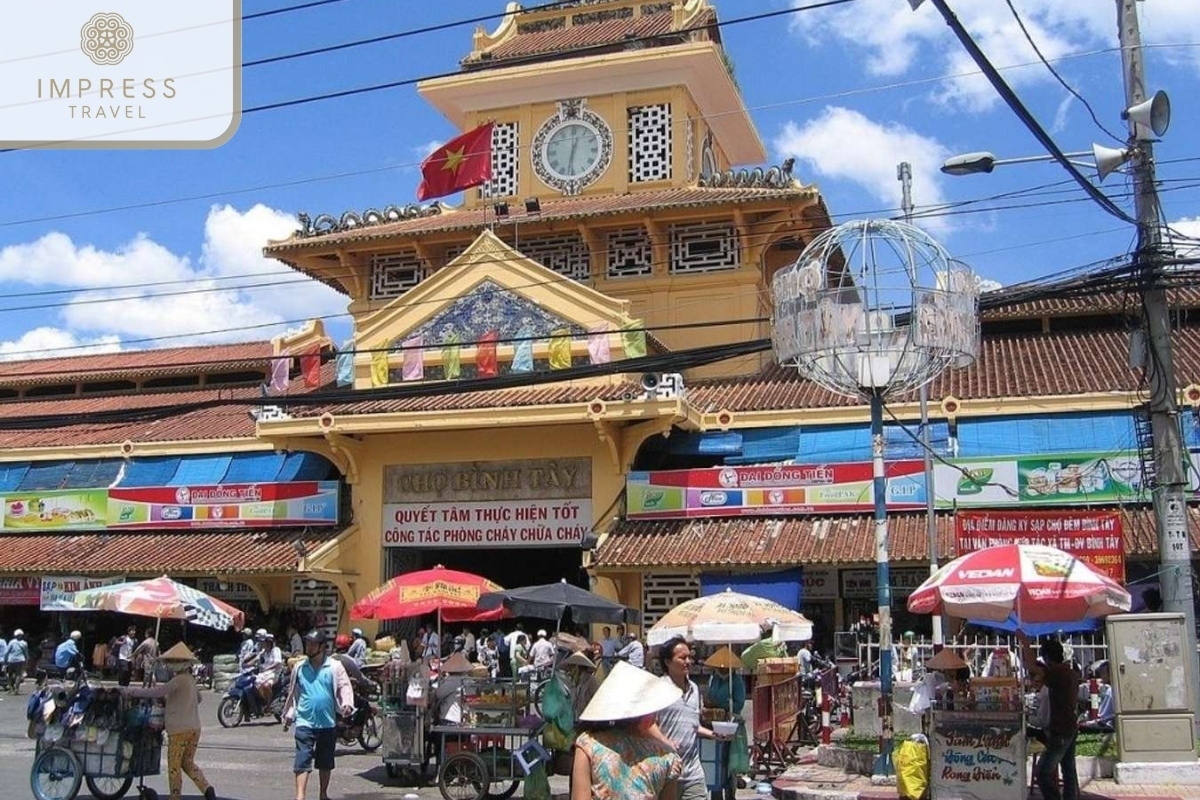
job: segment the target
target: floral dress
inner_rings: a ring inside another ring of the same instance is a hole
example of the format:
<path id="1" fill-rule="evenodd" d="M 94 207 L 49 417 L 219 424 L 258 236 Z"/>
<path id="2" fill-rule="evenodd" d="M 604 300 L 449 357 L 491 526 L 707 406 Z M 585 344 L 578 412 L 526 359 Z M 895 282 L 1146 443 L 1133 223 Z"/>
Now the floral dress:
<path id="1" fill-rule="evenodd" d="M 591 795 L 596 800 L 655 800 L 669 781 L 678 780 L 682 773 L 682 760 L 676 752 L 661 741 L 627 728 L 616 728 L 582 733 L 576 739 L 576 746 L 588 756 L 591 767 Z"/>

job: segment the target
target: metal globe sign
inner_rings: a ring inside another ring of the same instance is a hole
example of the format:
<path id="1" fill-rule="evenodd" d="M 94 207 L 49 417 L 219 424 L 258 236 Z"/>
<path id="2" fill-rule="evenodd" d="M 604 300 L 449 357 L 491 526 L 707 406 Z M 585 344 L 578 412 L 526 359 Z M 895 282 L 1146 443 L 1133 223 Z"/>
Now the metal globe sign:
<path id="1" fill-rule="evenodd" d="M 973 364 L 979 348 L 978 283 L 971 269 L 951 259 L 937 242 L 913 225 L 887 220 L 852 221 L 829 230 L 812 241 L 794 264 L 779 271 L 773 279 L 774 313 L 772 337 L 775 356 L 782 365 L 794 365 L 803 376 L 836 393 L 857 397 L 907 394 L 925 384 L 947 367 Z"/>

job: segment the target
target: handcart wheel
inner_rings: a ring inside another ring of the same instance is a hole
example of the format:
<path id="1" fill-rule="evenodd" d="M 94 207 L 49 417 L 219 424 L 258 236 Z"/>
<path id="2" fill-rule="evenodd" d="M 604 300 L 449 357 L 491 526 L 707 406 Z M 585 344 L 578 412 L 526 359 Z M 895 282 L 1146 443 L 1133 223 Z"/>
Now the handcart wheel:
<path id="1" fill-rule="evenodd" d="M 85 779 L 86 784 L 93 797 L 99 800 L 119 800 L 127 793 L 133 782 L 133 776 L 118 777 L 106 776 L 95 777 L 88 775 Z"/>
<path id="2" fill-rule="evenodd" d="M 394 764 L 390 763 L 386 763 L 385 768 L 387 776 L 391 779 L 395 779 L 399 777 L 400 772 L 399 768 Z"/>
<path id="3" fill-rule="evenodd" d="M 360 733 L 356 739 L 365 752 L 374 752 L 379 749 L 383 742 L 382 732 L 379 717 L 372 713 L 364 722 Z"/>
<path id="4" fill-rule="evenodd" d="M 34 760 L 30 776 L 32 793 L 37 800 L 73 800 L 79 792 L 83 779 L 83 769 L 74 753 L 69 748 L 53 747 L 44 751 Z"/>
<path id="5" fill-rule="evenodd" d="M 472 752 L 459 752 L 448 757 L 439 769 L 438 786 L 444 800 L 485 800 L 490 782 L 487 766 L 480 756 Z"/>
<path id="6" fill-rule="evenodd" d="M 140 790 L 140 796 L 141 800 L 158 800 L 159 795 L 155 790 L 149 787 L 142 787 Z"/>
<path id="7" fill-rule="evenodd" d="M 486 794 L 486 800 L 508 800 L 516 791 L 520 784 L 520 780 L 514 780 L 505 788 L 498 792 L 493 791 L 489 788 Z M 503 786 L 504 782 L 502 781 L 495 785 Z"/>

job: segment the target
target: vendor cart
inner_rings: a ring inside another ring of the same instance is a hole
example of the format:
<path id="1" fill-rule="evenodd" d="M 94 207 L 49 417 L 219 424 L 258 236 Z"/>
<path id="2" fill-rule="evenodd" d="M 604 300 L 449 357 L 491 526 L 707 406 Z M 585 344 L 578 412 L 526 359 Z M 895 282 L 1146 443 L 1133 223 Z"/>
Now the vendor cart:
<path id="1" fill-rule="evenodd" d="M 967 686 L 943 684 L 940 693 L 935 694 L 930 726 L 930 789 L 932 800 L 959 798 L 966 800 L 1022 800 L 1026 794 L 1026 735 L 1023 699 L 1017 677 L 999 678 L 972 678 Z"/>
<path id="2" fill-rule="evenodd" d="M 103 800 L 118 800 L 126 795 L 136 779 L 138 795 L 143 800 L 157 800 L 157 792 L 144 784 L 145 777 L 159 774 L 161 769 L 163 706 L 159 700 L 123 698 L 118 692 L 93 689 L 85 684 L 74 692 L 50 691 L 44 699 L 54 701 L 54 710 L 47 714 L 39 707 L 31 731 L 37 738 L 36 752 L 30 775 L 31 789 L 36 800 L 74 800 L 85 782 L 93 797 Z"/>

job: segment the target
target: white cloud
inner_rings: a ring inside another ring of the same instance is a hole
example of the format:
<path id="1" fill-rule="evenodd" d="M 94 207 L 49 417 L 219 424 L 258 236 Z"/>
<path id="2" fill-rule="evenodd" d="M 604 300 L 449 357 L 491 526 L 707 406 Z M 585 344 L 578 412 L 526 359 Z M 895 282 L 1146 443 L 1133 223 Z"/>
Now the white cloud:
<path id="1" fill-rule="evenodd" d="M 955 75 L 978 70 L 930 2 L 914 12 L 906 3 L 889 0 L 860 0 L 852 5 L 795 14 L 791 28 L 810 46 L 834 42 L 844 46 L 860 59 L 866 74 L 896 78 L 918 67 L 924 75 Z M 1047 59 L 1117 45 L 1116 4 L 1097 4 L 1096 0 L 1021 0 L 1015 4 L 1033 40 Z M 952 9 L 994 66 L 1003 67 L 1034 62 L 1038 58 L 1003 0 L 973 0 L 956 2 Z M 1184 44 L 1200 39 L 1200 14 L 1195 14 L 1195 0 L 1160 0 L 1137 4 L 1144 41 L 1149 44 Z M 979 112 L 994 107 L 1000 100 L 981 75 L 947 80 L 930 97 L 950 107 Z M 1046 67 L 1038 65 L 1004 72 L 1007 81 L 1015 86 L 1054 81 Z M 1158 55 L 1179 63 L 1189 61 L 1200 70 L 1200 51 L 1190 48 L 1155 50 Z"/>
<path id="2" fill-rule="evenodd" d="M 123 339 L 166 337 L 159 344 L 170 346 L 190 343 L 268 338 L 281 332 L 287 322 L 344 312 L 347 300 L 329 288 L 262 256 L 262 247 L 271 239 L 282 239 L 297 227 L 295 218 L 259 204 L 243 212 L 227 206 L 212 206 L 206 218 L 199 262 L 170 251 L 144 234 L 111 251 L 76 243 L 62 233 L 50 233 L 31 243 L 9 246 L 0 251 L 0 280 L 26 284 L 78 287 L 81 291 L 68 297 L 59 313 L 62 328 L 46 327 L 31 344 L 47 347 L 81 344 L 106 347 Z"/>
<path id="3" fill-rule="evenodd" d="M 902 192 L 896 171 L 898 163 L 906 160 L 912 166 L 914 202 L 918 207 L 942 203 L 944 199 L 939 182 L 939 167 L 949 154 L 949 150 L 935 139 L 924 136 L 900 124 L 875 122 L 855 110 L 832 106 L 824 109 L 821 115 L 802 124 L 789 121 L 772 145 L 780 157 L 794 156 L 807 164 L 810 171 L 820 177 L 848 181 L 858 185 L 889 208 L 900 209 Z M 932 217 L 918 222 L 933 232 L 944 232 L 948 227 L 945 218 Z"/>
<path id="4" fill-rule="evenodd" d="M 1185 239 L 1181 237 L 1173 237 L 1173 243 L 1175 247 L 1176 256 L 1183 258 L 1200 258 L 1200 216 L 1189 218 L 1182 218 L 1169 224 L 1171 229 L 1185 237 L 1194 237 L 1194 239 Z M 1200 270 L 1196 264 L 1182 267 L 1194 270 Z"/>
<path id="5" fill-rule="evenodd" d="M 120 339 L 114 335 L 105 335 L 91 339 L 81 339 L 69 330 L 46 326 L 28 330 L 16 340 L 0 341 L 0 360 L 28 359 L 32 358 L 95 353 L 115 352 L 121 350 Z"/>
<path id="6" fill-rule="evenodd" d="M 435 140 L 431 140 L 419 145 L 410 148 L 414 157 L 418 162 L 422 162 L 435 151 L 445 143 L 443 141 Z"/>

